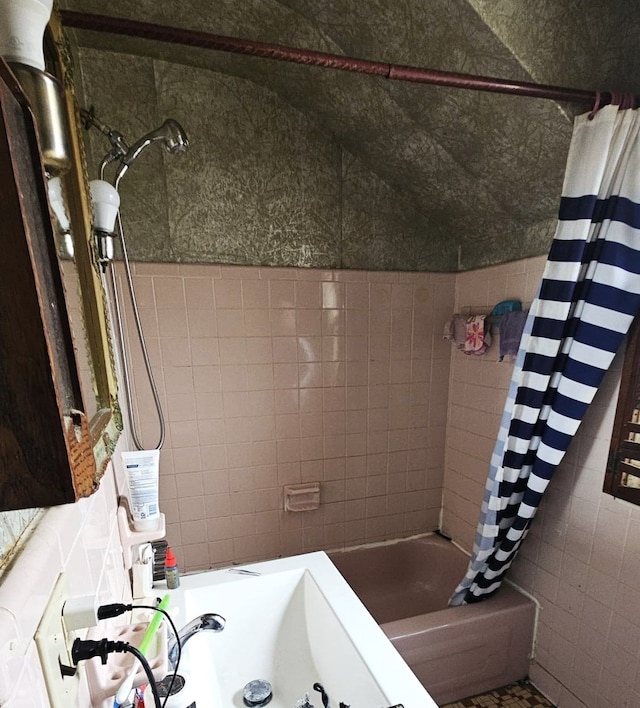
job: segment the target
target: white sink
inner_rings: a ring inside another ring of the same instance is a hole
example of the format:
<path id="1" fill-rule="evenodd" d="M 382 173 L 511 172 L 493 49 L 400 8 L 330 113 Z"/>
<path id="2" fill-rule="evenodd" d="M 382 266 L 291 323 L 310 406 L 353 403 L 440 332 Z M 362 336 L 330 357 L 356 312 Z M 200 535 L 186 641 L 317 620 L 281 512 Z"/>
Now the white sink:
<path id="1" fill-rule="evenodd" d="M 217 613 L 226 619 L 226 626 L 221 633 L 200 632 L 185 644 L 179 673 L 186 677 L 188 694 L 184 707 L 195 698 L 198 708 L 244 708 L 243 687 L 251 680 L 264 679 L 270 682 L 274 693 L 269 708 L 292 708 L 307 691 L 314 706 L 322 707 L 321 695 L 313 689 L 314 683 L 320 683 L 329 695 L 331 708 L 338 708 L 341 701 L 353 708 L 384 708 L 401 704 L 406 708 L 438 708 L 326 555 L 318 552 L 242 567 L 260 575 L 246 575 L 234 568 L 182 576 L 180 589 L 171 592 L 171 607 L 178 629 L 199 614 Z"/>

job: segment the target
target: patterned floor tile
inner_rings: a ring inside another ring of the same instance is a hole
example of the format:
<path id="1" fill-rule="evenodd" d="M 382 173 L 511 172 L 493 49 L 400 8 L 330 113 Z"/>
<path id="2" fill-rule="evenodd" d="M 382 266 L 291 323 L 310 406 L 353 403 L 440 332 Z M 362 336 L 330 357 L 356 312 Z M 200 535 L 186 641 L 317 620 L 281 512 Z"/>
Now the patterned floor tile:
<path id="1" fill-rule="evenodd" d="M 469 698 L 442 706 L 442 708 L 555 708 L 552 703 L 539 693 L 530 683 L 524 681 L 494 690 L 487 693 Z"/>

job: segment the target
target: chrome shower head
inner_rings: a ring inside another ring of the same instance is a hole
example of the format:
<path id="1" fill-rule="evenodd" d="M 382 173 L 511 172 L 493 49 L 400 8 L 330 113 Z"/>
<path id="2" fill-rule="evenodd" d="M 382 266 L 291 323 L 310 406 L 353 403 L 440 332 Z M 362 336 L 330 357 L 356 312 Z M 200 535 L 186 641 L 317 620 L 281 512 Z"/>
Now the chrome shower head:
<path id="1" fill-rule="evenodd" d="M 175 119 L 168 118 L 157 131 L 161 132 L 165 142 L 165 148 L 170 154 L 184 152 L 189 146 L 189 140 L 183 128 Z"/>
<path id="2" fill-rule="evenodd" d="M 143 136 L 128 149 L 125 155 L 121 157 L 120 164 L 117 169 L 114 182 L 116 188 L 119 181 L 126 171 L 140 155 L 144 149 L 153 143 L 160 141 L 164 144 L 165 149 L 170 153 L 175 153 L 184 152 L 189 145 L 189 141 L 185 131 L 179 123 L 173 119 L 167 119 L 160 127 Z"/>

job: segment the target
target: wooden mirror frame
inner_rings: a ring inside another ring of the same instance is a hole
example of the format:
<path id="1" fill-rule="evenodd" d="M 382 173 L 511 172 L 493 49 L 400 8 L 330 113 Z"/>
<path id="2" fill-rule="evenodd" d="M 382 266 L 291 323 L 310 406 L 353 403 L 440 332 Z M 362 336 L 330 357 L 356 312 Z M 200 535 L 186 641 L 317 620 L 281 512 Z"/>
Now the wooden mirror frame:
<path id="1" fill-rule="evenodd" d="M 62 83 L 70 132 L 71 170 L 61 176 L 71 228 L 85 325 L 76 327 L 76 337 L 87 345 L 98 412 L 89 420 L 83 403 L 72 335 L 47 194 L 47 182 L 40 155 L 34 120 L 27 100 L 9 67 L 0 59 L 0 202 L 3 218 L 0 240 L 3 256 L 3 281 L 0 287 L 0 511 L 49 506 L 73 502 L 96 491 L 123 426 L 117 398 L 117 384 L 107 318 L 106 302 L 92 236 L 92 211 L 78 108 L 75 97 L 69 46 L 55 9 L 45 37 L 47 68 Z"/>
<path id="2" fill-rule="evenodd" d="M 93 234 L 93 211 L 90 194 L 86 154 L 82 138 L 83 130 L 76 96 L 70 47 L 57 7 L 55 6 L 48 28 L 48 37 L 51 37 L 53 63 L 64 88 L 70 132 L 72 168 L 64 177 L 68 202 L 68 209 L 74 241 L 75 255 L 84 307 L 84 327 L 88 348 L 93 366 L 93 376 L 98 410 L 89 423 L 98 473 L 101 477 L 124 427 L 117 395 L 118 389 L 105 292 L 103 286 L 96 244 Z"/>

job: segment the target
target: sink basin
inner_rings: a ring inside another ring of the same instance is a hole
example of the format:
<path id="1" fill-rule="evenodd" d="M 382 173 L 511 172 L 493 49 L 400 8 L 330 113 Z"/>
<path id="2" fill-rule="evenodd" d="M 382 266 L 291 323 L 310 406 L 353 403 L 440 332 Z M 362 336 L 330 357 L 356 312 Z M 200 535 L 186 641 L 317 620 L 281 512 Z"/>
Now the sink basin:
<path id="1" fill-rule="evenodd" d="M 353 708 L 383 708 L 401 703 L 406 708 L 436 708 L 436 705 L 324 552 L 317 552 L 278 560 L 184 576 L 179 589 L 171 592 L 171 608 L 178 628 L 201 613 L 214 612 L 226 618 L 225 630 L 219 633 L 201 632 L 185 643 L 179 671 L 186 679 L 184 708 L 195 699 L 198 708 L 244 707 L 243 688 L 250 680 L 261 679 L 269 681 L 274 692 L 269 708 L 293 708 L 298 700 L 308 692 L 313 706 L 322 707 L 321 694 L 313 690 L 314 683 L 321 683 L 330 698 L 332 708 L 338 708 L 341 701 Z M 170 704 L 179 706 L 175 696 Z"/>

